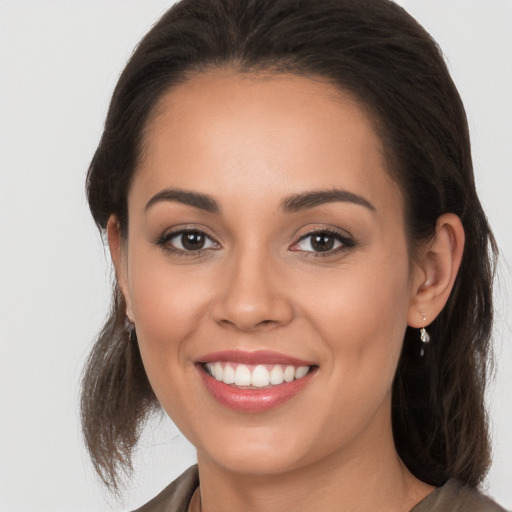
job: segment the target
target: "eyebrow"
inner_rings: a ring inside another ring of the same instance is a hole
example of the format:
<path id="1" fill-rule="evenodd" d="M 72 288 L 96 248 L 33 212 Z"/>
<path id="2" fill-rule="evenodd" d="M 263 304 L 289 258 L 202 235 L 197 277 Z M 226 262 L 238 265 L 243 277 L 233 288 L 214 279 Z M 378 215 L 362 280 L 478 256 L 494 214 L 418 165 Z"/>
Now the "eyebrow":
<path id="1" fill-rule="evenodd" d="M 219 205 L 213 197 L 206 194 L 176 189 L 166 189 L 159 192 L 149 200 L 145 207 L 145 211 L 155 204 L 161 202 L 177 202 L 210 212 L 211 213 L 220 213 Z"/>
<path id="2" fill-rule="evenodd" d="M 374 212 L 376 208 L 367 200 L 363 197 L 348 191 L 340 189 L 331 189 L 306 192 L 292 195 L 284 199 L 281 203 L 281 208 L 284 213 L 292 213 L 334 202 L 347 202 L 362 206 Z M 177 202 L 213 213 L 219 214 L 221 210 L 217 202 L 212 196 L 202 193 L 170 188 L 161 191 L 154 195 L 148 202 L 145 207 L 145 212 L 155 204 L 161 202 Z"/>
<path id="3" fill-rule="evenodd" d="M 362 206 L 374 212 L 376 208 L 366 199 L 363 197 L 348 191 L 340 189 L 331 189 L 329 190 L 322 190 L 303 193 L 295 194 L 285 199 L 281 204 L 282 210 L 286 213 L 291 213 L 300 211 L 306 209 L 313 208 L 325 204 L 335 202 L 347 202 Z"/>

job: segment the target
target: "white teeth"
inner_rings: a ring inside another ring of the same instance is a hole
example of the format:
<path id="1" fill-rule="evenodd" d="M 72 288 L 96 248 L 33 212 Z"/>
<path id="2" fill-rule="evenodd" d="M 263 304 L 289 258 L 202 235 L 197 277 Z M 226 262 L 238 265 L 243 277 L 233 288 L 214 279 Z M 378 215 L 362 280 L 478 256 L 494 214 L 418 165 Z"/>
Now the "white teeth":
<path id="1" fill-rule="evenodd" d="M 214 376 L 216 380 L 221 381 L 223 380 L 223 369 L 220 363 L 218 362 L 216 362 L 214 368 Z"/>
<path id="2" fill-rule="evenodd" d="M 292 366 L 287 366 L 285 370 L 284 371 L 284 381 L 288 382 L 292 382 L 294 380 L 295 376 L 295 368 Z"/>
<path id="3" fill-rule="evenodd" d="M 223 374 L 223 382 L 227 384 L 231 384 L 235 383 L 235 371 L 231 365 L 227 365 L 224 367 Z"/>
<path id="4" fill-rule="evenodd" d="M 215 377 L 214 370 L 214 364 L 210 363 L 206 363 L 206 365 L 205 365 L 208 371 L 212 377 Z"/>
<path id="5" fill-rule="evenodd" d="M 281 366 L 277 365 L 272 368 L 272 369 L 270 373 L 270 384 L 274 385 L 278 385 L 283 383 L 284 379 L 283 370 Z"/>
<path id="6" fill-rule="evenodd" d="M 238 386 L 251 386 L 251 372 L 247 366 L 239 364 L 235 371 L 235 384 Z"/>
<path id="7" fill-rule="evenodd" d="M 270 377 L 269 372 L 263 365 L 259 365 L 255 367 L 252 373 L 251 384 L 256 387 L 263 387 L 268 386 L 270 382 Z"/>
<path id="8" fill-rule="evenodd" d="M 309 369 L 309 367 L 308 366 L 304 366 L 296 369 L 295 374 L 295 379 L 299 379 L 303 377 L 308 373 Z"/>
<path id="9" fill-rule="evenodd" d="M 214 362 L 216 363 L 206 363 L 205 367 L 212 377 L 227 384 L 234 384 L 237 386 L 252 386 L 258 388 L 262 388 L 271 385 L 279 385 L 285 382 L 289 383 L 296 379 L 302 378 L 309 373 L 310 367 L 308 366 L 295 367 L 290 365 L 286 366 L 280 365 L 266 365 L 262 364 L 254 366 L 252 372 L 249 366 L 242 364 Z"/>

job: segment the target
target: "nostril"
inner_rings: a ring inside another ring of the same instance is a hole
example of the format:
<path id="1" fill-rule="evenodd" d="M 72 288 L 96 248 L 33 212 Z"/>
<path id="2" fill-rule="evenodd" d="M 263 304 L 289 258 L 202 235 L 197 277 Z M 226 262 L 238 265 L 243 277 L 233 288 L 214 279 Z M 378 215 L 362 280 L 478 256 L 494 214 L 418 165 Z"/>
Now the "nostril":
<path id="1" fill-rule="evenodd" d="M 263 320 L 252 325 L 242 326 L 230 320 L 226 319 L 222 319 L 217 322 L 222 326 L 227 327 L 234 327 L 239 328 L 244 327 L 249 330 L 255 330 L 269 328 L 273 327 L 279 323 L 274 320 Z"/>
<path id="2" fill-rule="evenodd" d="M 264 329 L 262 330 L 269 329 L 270 329 L 279 325 L 279 322 L 272 320 L 264 320 L 260 322 L 255 326 L 256 331 L 258 329 Z"/>

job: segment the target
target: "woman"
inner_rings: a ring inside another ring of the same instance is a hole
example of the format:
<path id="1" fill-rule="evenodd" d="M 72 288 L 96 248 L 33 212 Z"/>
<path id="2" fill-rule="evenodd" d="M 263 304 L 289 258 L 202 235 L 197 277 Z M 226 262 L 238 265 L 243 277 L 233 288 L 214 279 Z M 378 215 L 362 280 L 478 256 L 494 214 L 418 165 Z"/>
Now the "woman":
<path id="1" fill-rule="evenodd" d="M 466 119 L 461 101 L 434 42 L 404 10 L 385 0 L 184 0 L 169 10 L 139 45 L 117 84 L 100 144 L 88 171 L 88 197 L 94 220 L 107 235 L 117 277 L 112 312 L 91 354 L 83 382 L 82 415 L 86 441 L 99 474 L 115 490 L 119 468 L 128 466 L 141 424 L 151 411 L 161 406 L 197 449 L 198 463 L 141 510 L 428 510 L 502 510 L 475 490 L 489 465 L 489 446 L 483 399 L 492 315 L 491 291 L 493 238 L 475 192 Z"/>

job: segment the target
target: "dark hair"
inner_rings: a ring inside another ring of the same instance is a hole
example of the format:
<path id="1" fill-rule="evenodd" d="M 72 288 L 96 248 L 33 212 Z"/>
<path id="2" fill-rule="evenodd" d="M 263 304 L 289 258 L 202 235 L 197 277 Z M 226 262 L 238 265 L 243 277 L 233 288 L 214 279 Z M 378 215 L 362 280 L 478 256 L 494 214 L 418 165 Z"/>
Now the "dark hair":
<path id="1" fill-rule="evenodd" d="M 114 91 L 102 138 L 90 165 L 87 178 L 87 192 L 91 212 L 98 227 L 104 232 L 110 215 L 117 215 L 122 236 L 127 234 L 127 194 L 143 147 L 144 129 L 156 104 L 165 92 L 194 73 L 229 66 L 243 74 L 264 71 L 322 77 L 355 96 L 370 115 L 386 147 L 389 172 L 400 185 L 404 198 L 409 242 L 412 247 L 434 235 L 437 217 L 446 212 L 456 213 L 462 221 L 467 239 L 462 262 L 449 302 L 429 328 L 432 340 L 423 358 L 419 356 L 418 330 L 407 329 L 393 389 L 392 417 L 396 449 L 412 474 L 431 485 L 441 485 L 452 476 L 474 486 L 481 482 L 491 460 L 483 396 L 489 368 L 490 334 L 493 315 L 491 289 L 496 250 L 494 240 L 475 190 L 467 122 L 463 106 L 438 47 L 426 31 L 400 7 L 388 0 L 183 0 L 172 7 L 142 40 L 123 72 Z M 117 489 L 119 470 L 130 468 L 131 454 L 145 419 L 158 404 L 145 373 L 136 341 L 130 340 L 125 329 L 125 301 L 115 284 L 112 311 L 92 350 L 83 376 L 81 409 L 84 437 L 96 469 L 110 489 Z"/>

